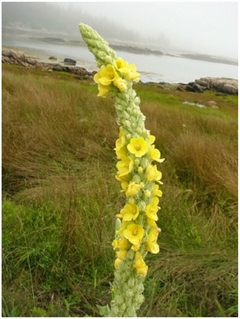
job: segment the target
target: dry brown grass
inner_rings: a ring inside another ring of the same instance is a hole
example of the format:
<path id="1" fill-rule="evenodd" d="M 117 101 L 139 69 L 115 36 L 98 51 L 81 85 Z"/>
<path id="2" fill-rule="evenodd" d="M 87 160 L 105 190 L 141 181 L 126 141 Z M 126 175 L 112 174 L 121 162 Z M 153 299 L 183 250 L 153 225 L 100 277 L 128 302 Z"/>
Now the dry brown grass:
<path id="1" fill-rule="evenodd" d="M 12 314 L 19 293 L 25 287 L 25 304 L 17 306 L 22 316 L 31 314 L 37 299 L 30 302 L 29 291 L 34 295 L 40 290 L 43 295 L 53 293 L 59 296 L 55 303 L 56 310 L 52 311 L 47 303 L 41 302 L 37 304 L 56 316 L 63 313 L 65 298 L 80 296 L 81 301 L 73 306 L 71 315 L 97 315 L 95 303 L 106 304 L 110 297 L 109 283 L 113 274 L 113 253 L 111 246 L 114 230 L 115 215 L 122 207 L 124 200 L 114 177 L 116 158 L 113 150 L 118 133 L 113 102 L 110 98 L 102 99 L 96 97 L 96 86 L 67 77 L 37 73 L 33 76 L 27 72 L 7 72 L 3 68 L 2 114 L 2 135 L 3 195 L 15 202 L 6 202 L 4 220 L 4 291 L 7 313 Z M 159 167 L 163 174 L 163 195 L 159 217 L 159 225 L 162 230 L 159 240 L 162 251 L 160 255 L 149 257 L 149 274 L 146 280 L 146 301 L 141 310 L 142 316 L 236 316 L 237 204 L 237 120 L 233 116 L 233 107 L 230 113 L 213 113 L 209 110 L 189 109 L 173 95 L 144 89 L 139 89 L 143 97 L 141 107 L 147 119 L 146 126 L 156 137 L 156 144 L 166 161 Z M 34 311 L 41 313 L 41 308 Z M 149 102 L 147 92 L 151 98 Z"/>
<path id="2" fill-rule="evenodd" d="M 199 114 L 190 113 L 183 110 L 182 112 L 178 109 L 172 109 L 169 107 L 162 107 L 158 104 L 149 102 L 143 105 L 143 109 L 147 117 L 147 124 L 151 129 L 156 138 L 159 148 L 167 159 L 166 165 L 171 166 L 171 171 L 166 172 L 169 174 L 177 174 L 178 179 L 189 188 L 196 188 L 200 187 L 208 193 L 214 193 L 225 192 L 227 196 L 237 200 L 238 190 L 238 161 L 237 146 L 238 142 L 237 137 L 237 120 L 229 120 L 216 117 L 211 115 Z"/>

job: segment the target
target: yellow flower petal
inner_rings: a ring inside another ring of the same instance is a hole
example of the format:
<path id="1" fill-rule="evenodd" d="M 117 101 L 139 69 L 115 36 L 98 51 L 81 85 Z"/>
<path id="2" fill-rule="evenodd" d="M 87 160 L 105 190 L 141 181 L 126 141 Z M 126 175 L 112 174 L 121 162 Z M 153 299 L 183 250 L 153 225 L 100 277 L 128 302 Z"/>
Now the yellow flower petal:
<path id="1" fill-rule="evenodd" d="M 122 69 L 125 68 L 128 64 L 128 62 L 127 62 L 121 58 L 119 58 L 115 60 L 114 63 L 115 68 L 121 72 Z"/>
<path id="2" fill-rule="evenodd" d="M 157 239 L 160 231 L 159 228 L 155 227 L 151 229 L 148 235 L 148 237 L 146 245 L 146 249 L 150 252 L 156 254 L 159 252 L 159 245 L 157 243 Z"/>
<path id="3" fill-rule="evenodd" d="M 136 195 L 138 192 L 143 186 L 142 184 L 138 184 L 134 182 L 130 182 L 128 185 L 127 189 L 126 190 L 126 196 L 128 196 L 128 197 Z"/>
<path id="4" fill-rule="evenodd" d="M 157 203 L 151 203 L 147 205 L 146 208 L 146 214 L 148 218 L 149 216 L 149 218 L 154 220 L 155 221 L 159 220 L 158 219 L 157 214 L 157 212 L 159 208 L 156 204 Z"/>
<path id="5" fill-rule="evenodd" d="M 158 185 L 156 184 L 154 185 L 153 194 L 152 192 L 153 196 L 156 196 L 161 197 L 162 195 L 162 191 L 160 190 Z"/>
<path id="6" fill-rule="evenodd" d="M 99 83 L 98 85 L 98 89 L 99 91 L 98 96 L 102 97 L 106 97 L 109 92 L 110 89 L 109 86 L 105 86 Z"/>
<path id="7" fill-rule="evenodd" d="M 149 165 L 146 170 L 147 179 L 150 181 L 154 180 L 159 181 L 161 179 L 162 175 L 162 173 L 161 172 L 157 170 L 157 166 L 155 165 Z"/>
<path id="8" fill-rule="evenodd" d="M 140 243 L 142 239 L 144 234 L 144 230 L 142 226 L 137 224 L 136 224 L 132 223 L 134 224 L 129 224 L 125 230 L 123 232 L 124 237 L 129 240 L 129 242 L 135 245 L 139 244 Z"/>
<path id="9" fill-rule="evenodd" d="M 150 218 L 147 218 L 147 222 L 149 226 L 156 227 L 157 227 L 157 225 L 154 219 Z"/>
<path id="10" fill-rule="evenodd" d="M 150 135 L 149 134 L 148 139 L 151 145 L 152 144 L 153 144 L 155 140 L 155 136 L 154 135 Z"/>
<path id="11" fill-rule="evenodd" d="M 129 243 L 127 239 L 122 236 L 122 238 L 115 239 L 112 243 L 113 248 L 114 250 L 118 249 L 123 250 L 127 250 L 129 247 Z"/>
<path id="12" fill-rule="evenodd" d="M 135 256 L 134 261 L 133 267 L 136 268 L 137 273 L 142 275 L 145 276 L 146 276 L 148 270 L 148 266 L 145 263 L 140 252 L 136 252 Z"/>
<path id="13" fill-rule="evenodd" d="M 128 149 L 130 153 L 134 154 L 136 157 L 140 157 L 146 154 L 148 150 L 148 143 L 142 138 L 144 137 L 136 137 L 131 139 L 129 144 L 127 145 L 127 149 Z"/>
<path id="14" fill-rule="evenodd" d="M 131 158 L 127 157 L 124 157 L 126 158 L 122 158 L 124 159 L 120 161 L 116 164 L 118 170 L 117 175 L 120 177 L 124 176 L 128 174 L 130 173 L 128 172 L 131 172 L 133 166 L 133 162 Z"/>
<path id="15" fill-rule="evenodd" d="M 129 221 L 134 220 L 138 217 L 139 213 L 139 207 L 137 205 L 133 204 L 126 204 L 124 207 L 117 216 L 118 217 L 123 218 L 124 221 Z"/>

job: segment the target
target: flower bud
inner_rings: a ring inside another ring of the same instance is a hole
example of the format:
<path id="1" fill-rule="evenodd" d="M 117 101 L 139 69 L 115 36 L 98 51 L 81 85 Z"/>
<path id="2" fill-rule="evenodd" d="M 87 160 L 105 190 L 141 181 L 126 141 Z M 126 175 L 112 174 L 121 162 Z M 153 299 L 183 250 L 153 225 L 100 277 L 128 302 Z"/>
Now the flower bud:
<path id="1" fill-rule="evenodd" d="M 142 157 L 141 164 L 142 168 L 143 166 L 143 169 L 147 168 L 149 166 L 150 162 L 145 156 L 143 159 Z"/>
<path id="2" fill-rule="evenodd" d="M 149 198 L 151 197 L 151 192 L 149 190 L 145 190 L 144 193 L 145 196 Z"/>
<path id="3" fill-rule="evenodd" d="M 143 169 L 140 165 L 138 168 L 138 172 L 140 175 L 143 171 Z"/>

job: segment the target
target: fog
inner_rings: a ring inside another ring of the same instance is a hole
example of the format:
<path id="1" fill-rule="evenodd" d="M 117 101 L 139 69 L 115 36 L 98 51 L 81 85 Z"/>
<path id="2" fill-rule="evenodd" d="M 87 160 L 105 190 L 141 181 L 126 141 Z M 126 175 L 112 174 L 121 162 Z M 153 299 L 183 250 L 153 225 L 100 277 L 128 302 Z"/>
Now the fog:
<path id="1" fill-rule="evenodd" d="M 53 2 L 49 3 L 43 2 L 2 2 L 2 16 L 3 34 L 18 32 L 28 33 L 32 36 L 45 35 L 52 35 L 60 37 L 66 40 L 81 40 L 77 25 L 80 21 L 88 24 L 98 31 L 107 41 L 133 43 L 143 46 L 161 49 L 164 53 L 179 52 L 200 53 L 233 58 L 238 58 L 238 2 L 227 1 L 223 2 L 163 2 Z"/>

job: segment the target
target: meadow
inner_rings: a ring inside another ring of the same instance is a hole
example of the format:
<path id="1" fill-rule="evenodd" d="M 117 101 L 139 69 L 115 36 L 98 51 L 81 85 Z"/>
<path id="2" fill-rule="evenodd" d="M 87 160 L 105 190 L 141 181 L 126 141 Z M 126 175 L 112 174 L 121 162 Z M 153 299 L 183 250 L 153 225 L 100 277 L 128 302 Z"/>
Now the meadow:
<path id="1" fill-rule="evenodd" d="M 111 245 L 114 235 L 115 215 L 124 206 L 124 197 L 115 176 L 116 172 L 115 141 L 118 137 L 118 128 L 112 99 L 108 97 L 104 99 L 97 97 L 97 86 L 90 80 L 80 80 L 66 73 L 41 71 L 3 64 L 2 71 L 2 298 L 3 317 L 70 317 L 99 316 L 96 305 L 104 305 L 111 300 L 110 284 L 113 280 L 114 252 Z M 138 314 L 143 317 L 238 317 L 238 311 L 238 206 L 238 96 L 219 96 L 214 92 L 206 91 L 202 94 L 177 91 L 173 84 L 165 88 L 159 88 L 141 83 L 134 86 L 141 99 L 141 109 L 146 117 L 146 126 L 156 138 L 156 145 L 165 160 L 159 167 L 163 175 L 163 194 L 158 224 L 162 231 L 159 237 L 160 253 L 146 257 L 149 271 L 145 281 L 145 300 Z M 220 109 L 202 108 L 182 103 L 186 101 L 205 104 L 210 100 L 216 101 Z"/>

